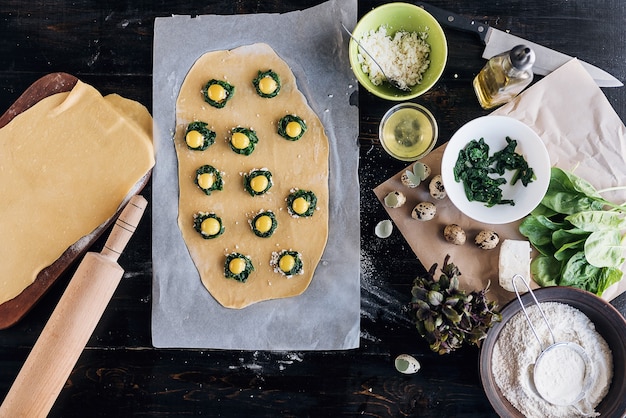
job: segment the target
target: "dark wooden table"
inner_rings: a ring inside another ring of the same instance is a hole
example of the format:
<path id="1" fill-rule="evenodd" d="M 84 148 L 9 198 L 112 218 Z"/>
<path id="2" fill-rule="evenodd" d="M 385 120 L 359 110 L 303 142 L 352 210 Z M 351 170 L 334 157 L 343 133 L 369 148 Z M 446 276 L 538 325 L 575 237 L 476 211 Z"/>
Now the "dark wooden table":
<path id="1" fill-rule="evenodd" d="M 413 277 L 423 268 L 399 233 L 384 241 L 373 237 L 373 226 L 386 215 L 371 189 L 406 165 L 387 156 L 376 139 L 378 122 L 390 104 L 360 89 L 360 162 L 362 234 L 361 348 L 344 352 L 284 352 L 153 349 L 150 334 L 151 296 L 151 236 L 149 211 L 119 263 L 128 271 L 49 415 L 54 417 L 191 416 L 257 416 L 482 417 L 495 415 L 480 385 L 478 370 L 478 349 L 470 347 L 443 357 L 430 352 L 404 313 Z M 35 80 L 50 72 L 66 71 L 95 86 L 104 94 L 115 92 L 151 107 L 153 18 L 175 14 L 237 14 L 293 11 L 319 4 L 321 0 L 226 0 L 186 1 L 7 0 L 0 2 L 0 114 Z M 624 81 L 626 77 L 626 8 L 621 0 L 489 1 L 431 0 L 434 5 L 457 12 L 594 63 Z M 448 29 L 449 61 L 441 81 L 418 101 L 432 110 L 440 126 L 440 144 L 464 123 L 487 113 L 478 106 L 470 82 L 484 63 L 478 38 Z M 0 332 L 0 400 L 4 397 L 72 275 L 72 268 L 19 324 Z M 394 370 L 392 361 L 398 353 L 411 353 L 423 363 L 422 372 L 405 377 Z M 626 88 L 603 89 L 620 117 L 626 120 Z M 612 303 L 626 316 L 626 295 L 620 296 Z M 383 1 L 360 1 L 360 15 Z M 93 247 L 100 251 L 101 241 Z M 150 184 L 144 194 L 150 196 Z"/>

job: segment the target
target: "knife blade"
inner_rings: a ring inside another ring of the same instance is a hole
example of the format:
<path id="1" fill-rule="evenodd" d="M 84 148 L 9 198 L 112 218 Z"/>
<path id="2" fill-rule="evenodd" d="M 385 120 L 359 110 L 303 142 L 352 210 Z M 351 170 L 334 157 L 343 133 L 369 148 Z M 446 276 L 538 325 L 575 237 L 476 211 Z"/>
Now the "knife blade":
<path id="1" fill-rule="evenodd" d="M 496 55 L 509 50 L 520 44 L 525 44 L 534 50 L 536 58 L 533 68 L 534 73 L 540 75 L 546 75 L 574 58 L 568 55 L 508 33 L 468 18 L 436 7 L 420 1 L 412 1 L 412 3 L 423 8 L 429 13 L 442 25 L 454 29 L 476 34 L 485 46 L 482 57 L 488 59 Z M 607 72 L 580 59 L 579 61 L 600 87 L 622 87 L 623 83 Z"/>

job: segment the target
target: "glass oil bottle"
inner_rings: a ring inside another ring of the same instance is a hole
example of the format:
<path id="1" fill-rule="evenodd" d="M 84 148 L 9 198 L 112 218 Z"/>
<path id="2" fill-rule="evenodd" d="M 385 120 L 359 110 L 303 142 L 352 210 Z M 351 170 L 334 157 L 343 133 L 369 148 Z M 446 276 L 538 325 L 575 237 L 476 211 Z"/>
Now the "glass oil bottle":
<path id="1" fill-rule="evenodd" d="M 483 109 L 489 109 L 505 103 L 511 100 L 515 97 L 526 87 L 530 84 L 533 78 L 532 67 L 535 61 L 535 55 L 533 50 L 529 47 L 525 45 L 519 45 L 508 51 L 497 55 L 491 58 L 475 78 L 473 82 L 474 89 L 479 102 Z"/>

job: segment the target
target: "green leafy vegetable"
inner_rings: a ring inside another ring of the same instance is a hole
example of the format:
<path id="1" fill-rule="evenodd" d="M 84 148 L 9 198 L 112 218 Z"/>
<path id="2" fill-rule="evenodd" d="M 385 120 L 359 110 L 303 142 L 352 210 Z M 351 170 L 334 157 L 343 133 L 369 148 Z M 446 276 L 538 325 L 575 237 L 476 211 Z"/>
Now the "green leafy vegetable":
<path id="1" fill-rule="evenodd" d="M 546 194 L 539 205 L 520 225 L 519 230 L 542 255 L 532 260 L 531 269 L 534 279 L 542 286 L 573 286 L 601 295 L 611 285 L 621 280 L 623 274 L 620 269 L 624 262 L 626 219 L 626 205 L 618 205 L 608 201 L 587 181 L 569 172 L 553 167 L 549 186 Z"/>
<path id="2" fill-rule="evenodd" d="M 252 196 L 255 196 L 265 194 L 272 187 L 273 183 L 272 178 L 272 174 L 269 170 L 265 169 L 253 169 L 248 173 L 243 175 L 244 186 L 245 190 Z"/>
<path id="3" fill-rule="evenodd" d="M 266 71 L 259 71 L 257 77 L 253 80 L 253 84 L 258 95 L 264 98 L 272 98 L 278 95 L 281 87 L 281 82 L 279 77 L 277 73 L 270 69 Z"/>
<path id="4" fill-rule="evenodd" d="M 251 154 L 254 150 L 259 140 L 255 131 L 251 129 L 238 126 L 232 129 L 231 134 L 230 146 L 233 151 L 238 154 L 247 156 Z M 240 138 L 242 138 L 247 142 L 243 143 Z"/>
<path id="5" fill-rule="evenodd" d="M 194 229 L 205 239 L 212 239 L 216 238 L 224 233 L 225 229 L 222 222 L 221 218 L 214 213 L 200 212 L 194 215 Z"/>
<path id="6" fill-rule="evenodd" d="M 250 222 L 253 233 L 257 236 L 263 238 L 267 238 L 273 235 L 278 226 L 276 215 L 272 211 L 268 210 L 267 211 L 261 210 Z M 259 230 L 257 223 L 259 219 L 266 216 L 271 220 L 271 224 L 268 230 Z"/>
<path id="7" fill-rule="evenodd" d="M 221 190 L 223 189 L 223 179 L 221 173 L 214 167 L 210 165 L 203 165 L 196 170 L 196 176 L 194 180 L 195 184 L 207 195 L 210 195 L 212 191 Z M 206 182 L 203 181 L 203 175 L 208 175 L 210 176 L 212 181 Z"/>
<path id="8" fill-rule="evenodd" d="M 224 277 L 236 280 L 243 283 L 246 282 L 250 274 L 255 270 L 251 259 L 247 256 L 237 252 L 233 252 L 226 256 L 224 267 Z"/>
<path id="9" fill-rule="evenodd" d="M 317 197 L 312 191 L 297 189 L 291 192 L 287 198 L 287 206 L 289 214 L 294 217 L 311 217 L 315 212 L 317 204 Z"/>
<path id="10" fill-rule="evenodd" d="M 185 134 L 185 141 L 189 149 L 196 151 L 204 151 L 215 142 L 216 134 L 215 132 L 208 128 L 208 124 L 200 121 L 196 121 L 190 123 L 187 127 Z M 197 144 L 194 143 L 198 135 L 200 140 Z"/>
<path id="11" fill-rule="evenodd" d="M 305 133 L 307 129 L 307 126 L 304 120 L 298 116 L 289 114 L 280 119 L 278 123 L 278 128 L 277 133 L 284 138 L 290 141 L 296 141 L 300 139 Z"/>
<path id="12" fill-rule="evenodd" d="M 226 104 L 233 96 L 235 92 L 235 87 L 227 82 L 220 80 L 210 79 L 202 89 L 202 93 L 206 102 L 216 108 L 223 108 Z"/>
<path id="13" fill-rule="evenodd" d="M 270 265 L 273 267 L 274 271 L 279 273 L 289 278 L 295 275 L 302 274 L 303 272 L 303 264 L 301 255 L 299 252 L 290 250 L 284 250 L 280 252 L 274 252 L 270 261 Z"/>
<path id="14" fill-rule="evenodd" d="M 468 200 L 483 202 L 488 208 L 498 204 L 516 205 L 512 199 L 504 199 L 501 186 L 508 182 L 503 176 L 506 171 L 515 171 L 509 184 L 514 185 L 519 181 L 526 186 L 535 179 L 533 170 L 522 155 L 515 152 L 517 141 L 506 136 L 507 146 L 490 156 L 489 145 L 484 142 L 484 138 L 470 141 L 465 148 L 461 149 L 453 170 L 455 181 L 463 183 L 465 193 Z"/>
<path id="15" fill-rule="evenodd" d="M 446 354 L 460 347 L 466 342 L 477 346 L 486 336 L 487 330 L 497 322 L 501 321 L 501 315 L 496 312 L 497 305 L 487 300 L 486 295 L 487 289 L 472 292 L 468 294 L 459 288 L 459 277 L 461 273 L 455 265 L 448 262 L 450 256 L 446 256 L 441 271 L 439 278 L 435 278 L 437 264 L 433 264 L 427 274 L 423 277 L 419 276 L 414 280 L 410 308 L 412 316 L 419 334 L 426 339 L 432 351 L 441 354 Z"/>

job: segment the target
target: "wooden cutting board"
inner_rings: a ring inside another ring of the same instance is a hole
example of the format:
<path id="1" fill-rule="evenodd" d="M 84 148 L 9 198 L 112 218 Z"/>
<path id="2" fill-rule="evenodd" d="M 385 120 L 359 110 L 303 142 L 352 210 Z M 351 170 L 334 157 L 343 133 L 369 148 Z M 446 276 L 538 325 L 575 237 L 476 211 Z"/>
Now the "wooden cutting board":
<path id="1" fill-rule="evenodd" d="M 0 329 L 8 328 L 16 323 L 27 314 L 56 281 L 76 260 L 84 255 L 88 249 L 114 221 L 119 216 L 119 211 L 88 235 L 70 247 L 52 264 L 40 272 L 35 281 L 16 297 L 0 305 Z M 34 82 L 0 118 L 0 128 L 4 127 L 16 116 L 28 109 L 42 99 L 57 93 L 69 91 L 76 85 L 78 78 L 66 73 L 51 73 Z M 138 194 L 149 181 L 151 170 L 143 176 L 122 203 L 126 203 L 133 195 Z"/>

